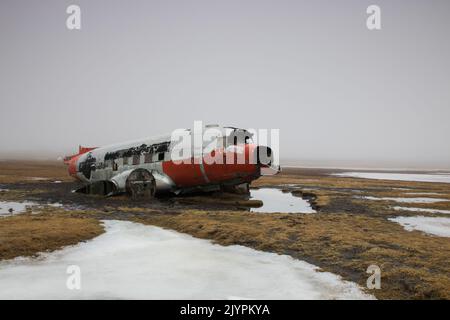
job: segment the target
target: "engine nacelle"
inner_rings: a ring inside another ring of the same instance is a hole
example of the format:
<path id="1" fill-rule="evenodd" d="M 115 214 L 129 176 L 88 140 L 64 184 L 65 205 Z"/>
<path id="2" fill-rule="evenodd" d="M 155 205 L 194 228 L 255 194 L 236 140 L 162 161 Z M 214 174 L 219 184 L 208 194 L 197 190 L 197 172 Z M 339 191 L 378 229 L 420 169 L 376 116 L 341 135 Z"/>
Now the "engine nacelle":
<path id="1" fill-rule="evenodd" d="M 133 198 L 151 198 L 155 195 L 156 189 L 156 182 L 154 177 L 150 171 L 142 168 L 137 168 L 124 171 L 115 176 L 109 180 L 105 181 L 100 181 L 92 183 L 77 190 L 79 192 L 89 194 L 109 196 L 122 193 L 127 193 Z"/>

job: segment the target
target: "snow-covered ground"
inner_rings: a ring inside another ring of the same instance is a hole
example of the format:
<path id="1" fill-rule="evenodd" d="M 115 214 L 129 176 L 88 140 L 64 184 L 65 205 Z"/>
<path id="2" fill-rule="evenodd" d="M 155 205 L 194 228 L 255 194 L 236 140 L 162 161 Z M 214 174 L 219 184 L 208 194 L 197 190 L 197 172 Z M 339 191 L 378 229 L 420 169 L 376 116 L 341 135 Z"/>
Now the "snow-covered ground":
<path id="1" fill-rule="evenodd" d="M 29 201 L 18 202 L 10 201 L 0 201 L 0 217 L 3 216 L 7 216 L 19 214 L 26 212 L 28 207 L 29 208 L 34 209 L 39 208 L 43 208 L 41 207 L 45 206 L 57 207 L 60 208 L 64 206 L 60 203 L 51 203 L 45 204 L 43 205 L 35 202 Z"/>
<path id="2" fill-rule="evenodd" d="M 421 197 L 415 198 L 407 198 L 387 197 L 379 197 L 381 198 L 369 196 L 362 197 L 362 198 L 368 200 L 378 200 L 393 201 L 401 203 L 432 203 L 450 201 L 450 200 L 446 199 L 432 198 Z"/>
<path id="3" fill-rule="evenodd" d="M 373 299 L 373 296 L 365 294 L 355 283 L 344 281 L 336 275 L 326 272 L 319 272 L 314 265 L 282 255 L 258 251 L 240 246 L 222 246 L 186 235 L 156 227 L 121 221 L 105 221 L 106 233 L 90 241 L 50 253 L 43 254 L 38 258 L 20 258 L 0 263 L 0 299 L 56 299 L 229 299 L 233 298 L 270 299 Z M 65 272 L 70 265 L 79 265 L 81 273 L 81 290 L 69 290 L 66 286 L 66 281 L 70 275 Z"/>
<path id="4" fill-rule="evenodd" d="M 431 217 L 417 216 L 415 217 L 402 217 L 390 218 L 389 220 L 396 222 L 402 225 L 407 231 L 419 230 L 429 234 L 435 235 L 443 237 L 450 237 L 450 218 L 436 217 Z"/>
<path id="5" fill-rule="evenodd" d="M 395 209 L 393 210 L 397 210 L 401 211 L 401 210 L 405 211 L 420 212 L 435 213 L 450 214 L 450 210 L 433 209 L 423 208 L 404 207 L 399 206 L 395 206 L 391 208 Z"/>
<path id="6" fill-rule="evenodd" d="M 267 188 L 262 188 L 260 189 L 251 190 L 251 198 L 257 200 L 263 201 L 263 206 L 258 208 L 252 208 L 251 211 L 254 212 L 269 213 L 273 212 L 290 213 L 315 213 L 316 211 L 312 209 L 310 203 L 300 197 L 296 197 L 289 192 L 283 192 L 279 189 Z"/>
<path id="7" fill-rule="evenodd" d="M 450 183 L 450 174 L 419 174 L 399 173 L 377 172 L 345 172 L 341 173 L 331 174 L 335 176 L 346 177 L 360 178 L 373 179 L 394 180 L 403 181 L 431 182 Z"/>
<path id="8" fill-rule="evenodd" d="M 22 213 L 26 211 L 27 207 L 33 206 L 38 204 L 33 202 L 27 201 L 22 202 L 4 201 L 0 201 L 0 216 L 4 216 Z M 10 209 L 12 209 L 12 212 L 10 212 Z"/>
<path id="9" fill-rule="evenodd" d="M 37 177 L 28 177 L 27 180 L 38 181 L 45 181 L 49 180 L 49 178 Z"/>
<path id="10" fill-rule="evenodd" d="M 409 195 L 443 195 L 442 193 L 430 192 L 407 192 L 404 194 Z"/>

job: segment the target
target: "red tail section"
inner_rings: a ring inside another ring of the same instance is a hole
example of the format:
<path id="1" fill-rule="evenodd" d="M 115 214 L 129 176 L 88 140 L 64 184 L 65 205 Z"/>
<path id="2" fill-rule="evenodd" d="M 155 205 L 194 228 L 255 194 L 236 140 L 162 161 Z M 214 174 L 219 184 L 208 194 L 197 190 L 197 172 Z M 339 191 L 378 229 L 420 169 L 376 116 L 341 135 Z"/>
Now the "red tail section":
<path id="1" fill-rule="evenodd" d="M 74 159 L 80 156 L 81 155 L 86 153 L 97 148 L 98 147 L 84 147 L 80 145 L 78 154 L 67 156 L 64 159 L 64 163 L 67 165 L 69 165 L 72 159 Z"/>

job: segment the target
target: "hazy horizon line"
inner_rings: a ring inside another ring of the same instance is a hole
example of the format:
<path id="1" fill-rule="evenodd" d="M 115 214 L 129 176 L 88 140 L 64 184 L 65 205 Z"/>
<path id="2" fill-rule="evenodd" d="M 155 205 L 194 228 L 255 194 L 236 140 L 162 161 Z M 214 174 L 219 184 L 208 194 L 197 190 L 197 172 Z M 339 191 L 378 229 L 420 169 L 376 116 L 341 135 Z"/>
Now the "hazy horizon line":
<path id="1" fill-rule="evenodd" d="M 356 159 L 322 159 L 300 158 L 296 158 L 280 157 L 280 166 L 287 168 L 306 168 L 329 169 L 373 170 L 395 170 L 402 171 L 409 170 L 418 171 L 422 170 L 431 171 L 446 171 L 450 170 L 450 166 L 443 163 L 427 164 L 418 162 L 410 163 L 406 163 L 400 160 L 378 160 Z M 19 151 L 4 153 L 0 156 L 0 161 L 61 161 L 67 155 L 76 154 L 76 149 L 71 152 L 63 152 L 59 153 L 54 151 L 43 152 L 25 151 Z"/>

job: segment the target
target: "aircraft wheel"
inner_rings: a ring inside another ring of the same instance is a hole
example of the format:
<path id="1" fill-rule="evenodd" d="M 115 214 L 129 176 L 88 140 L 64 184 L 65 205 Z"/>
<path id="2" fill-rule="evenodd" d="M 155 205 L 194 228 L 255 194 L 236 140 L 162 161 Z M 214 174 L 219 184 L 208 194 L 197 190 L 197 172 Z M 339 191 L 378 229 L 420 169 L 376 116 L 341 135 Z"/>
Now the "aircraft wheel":
<path id="1" fill-rule="evenodd" d="M 126 183 L 126 190 L 129 195 L 134 199 L 149 199 L 153 198 L 156 192 L 156 182 L 154 177 L 148 170 L 144 169 L 137 169 L 132 171 L 128 177 Z"/>

